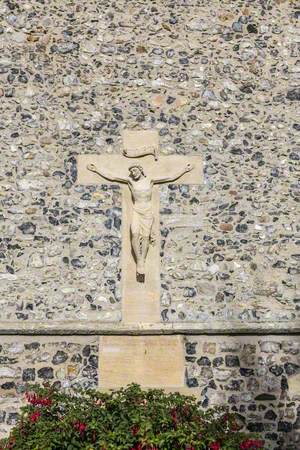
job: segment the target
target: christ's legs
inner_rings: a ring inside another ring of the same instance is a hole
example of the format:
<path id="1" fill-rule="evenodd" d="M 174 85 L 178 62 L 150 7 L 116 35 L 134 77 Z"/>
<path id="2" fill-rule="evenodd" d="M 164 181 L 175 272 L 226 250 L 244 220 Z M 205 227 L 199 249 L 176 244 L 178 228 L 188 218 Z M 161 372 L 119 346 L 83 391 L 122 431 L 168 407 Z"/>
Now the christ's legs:
<path id="1" fill-rule="evenodd" d="M 143 256 L 143 238 L 141 238 L 139 234 L 133 234 L 132 239 L 132 245 L 134 254 L 136 259 L 137 267 L 137 274 L 144 275 L 145 271 L 145 259 Z"/>
<path id="2" fill-rule="evenodd" d="M 145 273 L 145 262 L 149 247 L 149 238 L 142 236 L 138 234 L 133 234 L 132 239 L 132 245 L 134 254 L 136 259 L 137 267 L 137 274 L 142 275 L 146 274 Z"/>
<path id="3" fill-rule="evenodd" d="M 138 267 L 141 259 L 141 252 L 140 237 L 138 233 L 132 235 L 132 246 L 135 257 L 136 259 L 137 265 Z"/>
<path id="4" fill-rule="evenodd" d="M 146 257 L 148 252 L 149 246 L 149 238 L 144 236 L 141 239 L 141 255 L 142 267 L 143 271 L 140 273 L 144 274 L 145 272 L 145 265 Z"/>

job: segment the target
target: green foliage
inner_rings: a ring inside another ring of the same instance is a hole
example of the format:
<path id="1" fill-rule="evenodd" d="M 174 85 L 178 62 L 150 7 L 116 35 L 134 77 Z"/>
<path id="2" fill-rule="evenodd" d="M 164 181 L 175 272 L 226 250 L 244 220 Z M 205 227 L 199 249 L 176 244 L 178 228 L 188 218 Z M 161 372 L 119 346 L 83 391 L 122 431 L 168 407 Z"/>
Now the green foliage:
<path id="1" fill-rule="evenodd" d="M 8 438 L 0 442 L 0 450 L 73 450 L 77 449 L 86 450 L 249 450 L 263 448 L 261 441 L 252 440 L 246 435 L 238 431 L 237 417 L 226 412 L 224 408 L 217 408 L 202 412 L 194 398 L 181 395 L 178 393 L 166 394 L 161 390 L 143 390 L 135 383 L 126 388 L 109 393 L 102 393 L 96 390 L 63 392 L 54 386 L 48 387 L 31 386 L 30 391 L 25 394 L 28 404 L 22 408 L 18 424 L 12 429 Z"/>

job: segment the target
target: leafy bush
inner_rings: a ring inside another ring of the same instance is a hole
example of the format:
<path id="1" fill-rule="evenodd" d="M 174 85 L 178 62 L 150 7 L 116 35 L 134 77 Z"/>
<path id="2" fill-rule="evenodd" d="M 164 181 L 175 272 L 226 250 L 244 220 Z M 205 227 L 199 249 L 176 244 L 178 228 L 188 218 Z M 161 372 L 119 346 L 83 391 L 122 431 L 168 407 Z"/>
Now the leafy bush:
<path id="1" fill-rule="evenodd" d="M 183 396 L 178 393 L 166 394 L 161 390 L 142 390 L 138 385 L 132 384 L 126 388 L 110 393 L 102 393 L 97 390 L 64 392 L 54 386 L 46 387 L 32 386 L 26 394 L 27 404 L 21 408 L 21 414 L 18 423 L 12 430 L 8 438 L 0 442 L 0 449 L 25 450 L 146 450 L 250 450 L 263 449 L 263 443 L 238 431 L 237 419 L 234 415 L 226 412 L 224 408 L 216 408 L 203 412 L 192 397 Z"/>

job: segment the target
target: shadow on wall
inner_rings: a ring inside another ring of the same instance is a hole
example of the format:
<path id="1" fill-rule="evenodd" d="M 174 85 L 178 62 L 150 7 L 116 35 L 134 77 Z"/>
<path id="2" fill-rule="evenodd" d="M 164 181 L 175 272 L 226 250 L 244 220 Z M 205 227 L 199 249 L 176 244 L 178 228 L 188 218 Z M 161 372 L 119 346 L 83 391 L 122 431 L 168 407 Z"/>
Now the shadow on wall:
<path id="1" fill-rule="evenodd" d="M 300 336 L 239 336 L 235 337 L 223 336 L 199 337 L 191 336 L 186 338 L 185 348 L 186 352 L 186 382 L 188 387 L 195 388 L 199 387 L 201 391 L 201 405 L 205 408 L 215 405 L 227 404 L 232 412 L 236 412 L 239 416 L 241 424 L 245 430 L 257 433 L 266 441 L 267 448 L 274 450 L 300 450 Z"/>

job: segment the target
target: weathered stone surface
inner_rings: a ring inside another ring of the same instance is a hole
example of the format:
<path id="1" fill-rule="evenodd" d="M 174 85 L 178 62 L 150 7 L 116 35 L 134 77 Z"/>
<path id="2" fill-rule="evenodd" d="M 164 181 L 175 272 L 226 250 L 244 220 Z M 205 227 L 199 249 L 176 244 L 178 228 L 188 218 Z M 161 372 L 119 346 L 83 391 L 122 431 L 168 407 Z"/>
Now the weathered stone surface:
<path id="1" fill-rule="evenodd" d="M 98 386 L 98 372 L 96 368 L 98 364 L 98 338 L 94 337 L 29 337 L 21 336 L 15 337 L 1 336 L 0 355 L 0 436 L 5 435 L 10 426 L 14 424 L 18 414 L 18 409 L 23 399 L 27 384 L 48 382 L 59 382 L 61 386 L 67 388 L 72 386 L 93 387 Z M 72 360 L 73 364 L 69 364 L 68 359 Z M 87 347 L 89 351 L 87 356 Z"/>
<path id="2" fill-rule="evenodd" d="M 144 387 L 183 388 L 184 384 L 183 353 L 183 344 L 181 336 L 102 336 L 100 339 L 100 357 L 99 362 L 100 380 L 99 384 L 101 388 L 114 388 L 121 387 L 134 381 Z"/>
<path id="3" fill-rule="evenodd" d="M 73 5 L 57 0 L 40 6 L 39 1 L 18 2 L 17 6 L 4 2 L 1 8 L 1 29 L 0 92 L 2 105 L 0 189 L 2 213 L 0 253 L 0 297 L 3 320 L 20 322 L 33 321 L 115 322 L 121 319 L 120 266 L 120 194 L 118 188 L 74 186 L 77 174 L 76 157 L 79 153 L 118 154 L 123 128 L 158 129 L 163 154 L 200 155 L 206 160 L 204 186 L 169 186 L 161 193 L 162 239 L 161 314 L 164 321 L 208 323 L 217 320 L 247 323 L 285 322 L 298 320 L 299 304 L 297 294 L 298 248 L 296 211 L 300 200 L 297 176 L 299 124 L 297 110 L 299 94 L 297 64 L 299 56 L 294 2 L 275 3 L 266 8 L 257 0 L 250 3 L 244 11 L 238 4 L 218 1 L 153 7 L 151 2 L 131 2 L 129 14 L 123 0 L 115 7 L 110 3 L 90 1 L 87 5 Z M 145 28 L 145 10 L 150 24 Z M 85 18 L 84 28 L 81 19 L 83 13 Z"/>
<path id="4" fill-rule="evenodd" d="M 298 435 L 292 431 L 298 429 L 300 405 L 300 378 L 299 365 L 300 361 L 298 352 L 289 353 L 287 362 L 286 349 L 297 349 L 300 342 L 300 336 L 268 336 L 263 338 L 252 336 L 221 337 L 211 336 L 209 340 L 206 336 L 186 336 L 185 348 L 186 356 L 185 365 L 187 386 L 199 390 L 200 401 L 204 408 L 217 404 L 228 404 L 232 411 L 238 412 L 243 421 L 242 426 L 250 431 L 258 432 L 261 438 L 265 438 L 269 449 L 287 450 L 297 448 L 298 442 Z M 209 355 L 206 350 L 209 343 L 216 348 L 214 355 Z M 194 360 L 187 358 L 192 344 Z M 238 367 L 241 360 L 244 367 Z M 273 436 L 270 431 L 277 432 Z M 254 358 L 249 360 L 249 354 Z M 234 348 L 236 353 L 232 354 Z"/>

